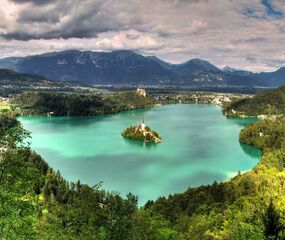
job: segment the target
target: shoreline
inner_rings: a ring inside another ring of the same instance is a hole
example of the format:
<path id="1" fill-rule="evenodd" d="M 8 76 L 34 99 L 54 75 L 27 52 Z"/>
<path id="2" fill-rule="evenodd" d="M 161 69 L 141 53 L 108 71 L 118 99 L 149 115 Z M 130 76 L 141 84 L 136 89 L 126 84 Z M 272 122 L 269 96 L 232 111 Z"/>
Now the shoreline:
<path id="1" fill-rule="evenodd" d="M 68 116 L 57 116 L 52 118 L 64 118 L 68 117 L 73 118 L 79 118 L 86 117 L 90 118 L 95 117 L 102 116 L 104 115 L 97 115 L 93 116 L 74 116 L 76 117 Z M 261 151 L 261 155 L 258 159 L 258 161 L 256 165 L 255 165 L 250 169 L 244 172 L 249 172 L 253 170 L 259 163 L 262 159 L 263 155 L 263 151 Z M 226 182 L 231 181 L 231 179 L 236 177 L 238 175 L 239 171 L 236 171 L 234 176 L 227 176 L 230 177 L 226 179 L 221 181 L 222 183 Z M 41 117 L 49 119 L 47 118 L 49 117 L 42 116 L 29 116 L 32 117 Z M 247 144 L 246 145 L 253 147 L 257 149 L 262 150 L 262 149 L 256 147 L 251 145 Z M 180 192 L 175 192 L 171 194 L 182 194 L 184 191 Z M 165 104 L 158 107 L 169 105 L 178 105 L 176 104 Z M 144 110 L 146 109 L 135 109 L 131 111 L 137 111 Z M 199 104 L 202 105 L 209 105 L 216 106 L 218 105 L 212 104 Z M 195 186 L 195 188 L 198 188 L 204 185 L 203 184 Z M 207 185 L 211 186 L 213 183 L 211 182 L 208 184 Z M 168 196 L 161 195 L 161 197 L 166 197 Z M 145 204 L 145 203 L 141 205 L 142 206 L 146 205 Z M 195 104 L 188 104 L 191 105 L 197 105 Z M 154 199 L 148 199 L 151 200 L 156 200 Z M 221 107 L 219 106 L 218 106 L 219 108 Z M 188 105 L 187 103 L 186 105 Z M 121 111 L 120 113 L 122 113 Z M 186 189 L 185 190 L 186 192 Z"/>

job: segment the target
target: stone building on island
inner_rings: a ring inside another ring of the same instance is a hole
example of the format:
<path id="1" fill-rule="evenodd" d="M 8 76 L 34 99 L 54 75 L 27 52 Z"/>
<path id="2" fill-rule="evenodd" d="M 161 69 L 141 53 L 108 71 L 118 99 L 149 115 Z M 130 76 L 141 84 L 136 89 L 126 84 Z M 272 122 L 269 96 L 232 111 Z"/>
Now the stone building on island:
<path id="1" fill-rule="evenodd" d="M 146 97 L 146 90 L 143 88 L 137 88 L 136 93 L 139 95 Z"/>
<path id="2" fill-rule="evenodd" d="M 141 124 L 137 125 L 136 129 L 143 132 L 145 131 L 145 124 L 143 119 Z"/>

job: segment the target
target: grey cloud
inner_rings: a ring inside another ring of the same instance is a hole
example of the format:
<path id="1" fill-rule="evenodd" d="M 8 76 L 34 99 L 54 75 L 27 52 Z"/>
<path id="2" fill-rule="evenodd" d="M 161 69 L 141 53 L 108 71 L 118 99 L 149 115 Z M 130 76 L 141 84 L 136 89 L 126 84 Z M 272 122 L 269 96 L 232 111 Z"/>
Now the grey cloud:
<path id="1" fill-rule="evenodd" d="M 246 56 L 246 60 L 253 63 L 255 63 L 259 60 L 254 56 Z"/>
<path id="2" fill-rule="evenodd" d="M 237 39 L 230 41 L 233 42 L 231 43 L 235 45 L 242 44 L 253 44 L 264 43 L 268 41 L 268 39 L 264 37 L 251 37 L 253 38 Z"/>
<path id="3" fill-rule="evenodd" d="M 163 0 L 163 1 L 175 4 L 188 4 L 203 3 L 208 3 L 210 1 L 214 1 L 212 0 Z"/>
<path id="4" fill-rule="evenodd" d="M 268 40 L 264 37 L 252 37 L 254 38 L 249 38 L 244 40 L 243 42 L 250 43 L 254 43 L 265 42 Z"/>
<path id="5" fill-rule="evenodd" d="M 265 11 L 259 0 L 249 1 L 218 0 L 193 0 L 127 0 L 123 1 L 105 0 L 0 0 L 17 3 L 15 12 L 11 14 L 5 11 L 4 15 L 0 13 L 0 42 L 14 47 L 5 51 L 5 57 L 9 51 L 13 55 L 27 54 L 30 49 L 31 54 L 46 52 L 53 50 L 64 50 L 69 48 L 100 51 L 110 51 L 120 49 L 132 49 L 144 54 L 150 54 L 159 56 L 170 62 L 182 62 L 194 57 L 207 59 L 219 66 L 229 65 L 239 68 L 256 71 L 265 70 L 271 70 L 268 62 L 270 58 L 279 59 L 284 57 L 280 51 L 283 47 L 284 41 L 284 19 L 276 18 L 249 18 L 242 13 L 243 9 L 255 9 L 255 13 L 263 15 Z M 274 4 L 280 9 L 285 9 L 284 0 L 274 0 Z M 2 21 L 3 17 L 8 19 Z"/>
<path id="6" fill-rule="evenodd" d="M 139 38 L 141 36 L 132 34 L 126 34 L 126 37 L 130 40 L 135 40 Z"/>
<path id="7" fill-rule="evenodd" d="M 9 1 L 17 4 L 30 3 L 34 4 L 35 5 L 45 5 L 56 2 L 57 1 L 59 0 L 9 0 Z"/>
<path id="8" fill-rule="evenodd" d="M 54 6 L 37 6 L 34 8 L 24 8 L 18 15 L 16 29 L 1 36 L 7 39 L 27 40 L 36 39 L 45 39 L 62 38 L 66 39 L 71 38 L 89 38 L 96 37 L 98 33 L 100 33 L 117 30 L 123 28 L 124 22 L 117 18 L 107 9 L 106 10 L 104 1 L 84 1 L 87 3 L 82 5 L 82 1 L 74 0 L 68 0 L 63 2 L 59 0 Z M 25 28 L 25 31 L 21 30 Z"/>
<path id="9" fill-rule="evenodd" d="M 279 68 L 281 66 L 285 66 L 285 59 L 276 59 L 272 58 L 274 59 L 263 59 L 264 62 L 266 62 L 266 64 L 268 67 L 275 68 Z"/>
<path id="10" fill-rule="evenodd" d="M 59 23 L 60 21 L 60 12 L 58 11 L 53 11 L 43 8 L 34 8 L 30 9 L 25 9 L 22 11 L 20 13 L 17 20 L 18 23 L 53 23 L 51 24 Z"/>
<path id="11" fill-rule="evenodd" d="M 6 29 L 7 25 L 7 21 L 5 16 L 3 12 L 0 10 L 0 30 L 2 28 Z"/>
<path id="12" fill-rule="evenodd" d="M 22 40 L 24 41 L 29 40 L 31 39 L 31 35 L 27 33 L 22 31 L 23 32 L 18 31 L 16 32 L 11 32 L 3 34 L 0 35 L 1 36 L 6 39 L 8 40 L 15 39 Z M 32 37 L 35 38 L 35 36 Z"/>
<path id="13" fill-rule="evenodd" d="M 285 32 L 285 24 L 278 24 L 276 25 L 279 32 L 284 34 Z"/>
<path id="14" fill-rule="evenodd" d="M 234 50 L 232 49 L 227 48 L 223 47 L 225 48 L 219 47 L 215 47 L 211 49 L 214 51 L 217 55 L 217 53 L 221 53 L 230 54 L 234 52 Z"/>
<path id="15" fill-rule="evenodd" d="M 189 4 L 207 3 L 211 0 L 190 0 L 186 1 L 180 0 L 157 0 L 154 10 L 155 14 L 151 13 L 153 4 L 152 1 L 145 1 L 133 0 L 125 1 L 99 0 L 95 1 L 87 0 L 67 0 L 63 1 L 59 0 L 40 1 L 32 0 L 9 0 L 18 3 L 25 3 L 29 2 L 34 4 L 34 6 L 23 6 L 18 15 L 17 22 L 12 31 L 1 35 L 7 39 L 25 40 L 38 39 L 67 38 L 88 38 L 97 37 L 98 34 L 110 31 L 119 31 L 131 29 L 135 29 L 144 32 L 153 32 L 164 38 L 173 37 L 181 33 L 181 28 L 185 27 L 185 34 L 195 34 L 200 33 L 207 23 L 200 20 L 189 21 L 174 17 L 175 10 L 179 11 Z M 170 19 L 164 17 L 164 11 L 170 11 Z M 183 18 L 187 18 L 186 14 Z M 160 25 L 160 29 L 156 28 Z M 48 5 L 47 3 L 53 3 Z"/>

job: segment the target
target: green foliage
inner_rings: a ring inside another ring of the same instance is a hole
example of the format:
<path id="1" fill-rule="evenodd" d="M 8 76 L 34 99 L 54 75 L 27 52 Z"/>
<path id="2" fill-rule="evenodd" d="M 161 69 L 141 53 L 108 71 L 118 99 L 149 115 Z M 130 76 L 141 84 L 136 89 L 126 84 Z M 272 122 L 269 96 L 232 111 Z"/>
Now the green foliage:
<path id="1" fill-rule="evenodd" d="M 145 131 L 141 131 L 141 129 L 137 126 L 130 126 L 122 132 L 122 136 L 130 139 L 135 140 L 151 143 L 156 143 L 156 142 L 161 140 L 161 138 L 158 133 L 147 126 L 145 127 Z"/>
<path id="2" fill-rule="evenodd" d="M 53 93 L 31 92 L 19 94 L 14 101 L 15 104 L 21 107 L 20 114 L 25 115 L 45 115 L 51 111 L 56 116 L 83 116 L 103 114 L 112 113 L 139 108 L 144 108 L 154 106 L 154 100 L 149 97 L 146 98 L 131 92 L 127 93 L 119 93 L 109 96 L 90 94 L 59 94 Z"/>
<path id="3" fill-rule="evenodd" d="M 140 210 L 137 206 L 137 197 L 130 194 L 124 198 L 117 194 L 104 191 L 99 185 L 92 187 L 79 183 L 69 183 L 62 178 L 59 172 L 55 172 L 46 164 L 42 158 L 30 149 L 25 140 L 29 134 L 19 124 L 11 113 L 2 113 L 0 117 L 0 141 L 1 146 L 0 163 L 0 239 L 52 239 L 73 240 L 77 239 L 120 240 L 162 240 L 171 239 L 180 240 L 185 239 L 208 240 L 243 240 L 284 239 L 285 211 L 285 125 L 282 119 L 261 122 L 249 125 L 240 134 L 240 142 L 262 148 L 263 156 L 259 164 L 251 171 L 238 175 L 229 181 L 196 188 L 190 188 L 183 193 L 171 195 L 167 197 L 161 197 L 155 201 L 150 201 Z M 53 111 L 58 115 L 71 113 L 75 114 L 95 114 L 125 110 L 141 106 L 148 106 L 147 102 L 133 94 L 128 98 L 128 94 L 119 94 L 114 97 L 106 96 L 84 95 L 82 101 L 74 95 L 54 95 L 38 93 L 29 95 L 20 95 L 20 102 L 24 107 L 23 111 L 42 113 Z M 125 134 L 133 135 L 134 127 L 130 127 Z M 136 139 L 141 137 L 141 133 L 135 133 Z M 153 135 L 159 137 L 157 133 L 153 131 Z M 136 98 L 136 104 L 132 105 Z"/>
<path id="4" fill-rule="evenodd" d="M 240 141 L 243 143 L 252 145 L 265 150 L 270 149 L 274 150 L 279 149 L 280 149 L 284 146 L 285 142 L 285 123 L 283 120 L 279 120 L 273 121 L 268 120 L 266 121 L 265 121 L 253 124 L 244 129 L 240 132 Z"/>
<path id="5" fill-rule="evenodd" d="M 281 114 L 285 114 L 285 86 L 272 90 L 265 91 L 257 94 L 252 98 L 239 100 L 233 102 L 225 106 L 224 111 L 226 115 L 233 116 L 245 115 L 248 116 L 269 115 L 275 114 L 277 115 Z M 234 110 L 234 112 L 231 111 Z"/>
<path id="6" fill-rule="evenodd" d="M 168 221 L 161 216 L 152 212 L 145 210 L 138 210 L 133 217 L 134 227 L 132 234 L 132 240 L 162 240 L 179 239 L 180 236 L 178 232 L 174 229 L 172 227 L 169 221 Z"/>
<path id="7" fill-rule="evenodd" d="M 150 201 L 145 205 L 145 208 L 161 215 L 172 223 L 173 227 L 180 230 L 189 239 L 269 239 L 269 232 L 273 232 L 271 236 L 279 236 L 279 239 L 283 239 L 281 230 L 284 229 L 285 223 L 283 216 L 285 216 L 285 173 L 284 169 L 285 163 L 285 123 L 281 118 L 274 121 L 265 121 L 252 124 L 243 129 L 240 134 L 240 142 L 255 146 L 263 150 L 263 156 L 260 162 L 253 170 L 243 174 L 239 174 L 229 181 L 196 188 L 190 188 L 184 193 L 171 195 L 167 198 L 163 197 L 154 202 Z M 188 230 L 181 222 L 181 216 L 188 220 Z M 275 204 L 275 209 L 270 208 L 270 202 L 273 197 Z M 265 214 L 264 209 L 267 209 Z"/>
<path id="8" fill-rule="evenodd" d="M 145 141 L 145 135 L 144 137 L 143 132 L 138 129 L 137 130 L 137 126 L 131 126 L 127 128 L 122 132 L 122 136 L 126 137 L 127 138 L 133 139 L 134 140 Z"/>
<path id="9" fill-rule="evenodd" d="M 284 227 L 284 225 L 283 227 L 280 220 L 280 216 L 274 205 L 272 201 L 270 201 L 270 203 L 267 209 L 266 210 L 264 218 L 264 222 L 265 228 L 264 232 L 265 236 L 269 239 L 278 239 L 279 235 L 279 234 Z"/>
<path id="10" fill-rule="evenodd" d="M 68 240 L 73 239 L 119 240 L 148 239 L 171 239 L 176 235 L 176 231 L 172 229 L 170 223 L 162 218 L 137 209 L 137 197 L 129 193 L 124 199 L 117 194 L 107 192 L 98 185 L 92 187 L 79 183 L 69 183 L 62 178 L 59 172 L 53 171 L 41 157 L 30 149 L 25 140 L 28 134 L 12 116 L 2 116 L 3 122 L 0 121 L 1 131 L 6 134 L 1 137 L 0 172 L 0 239 L 19 240 L 29 239 L 33 240 L 54 239 Z M 143 234 L 146 230 L 148 235 Z"/>
<path id="11" fill-rule="evenodd" d="M 0 137 L 2 137 L 6 134 L 8 130 L 16 126 L 18 123 L 16 119 L 14 114 L 12 112 L 8 111 L 1 112 L 0 110 Z"/>
<path id="12" fill-rule="evenodd" d="M 0 69 L 0 86 L 10 86 L 12 85 L 15 88 L 34 86 L 40 86 L 44 87 L 55 86 L 60 86 L 60 84 L 50 80 L 48 80 L 39 75 L 25 74 L 6 69 Z"/>

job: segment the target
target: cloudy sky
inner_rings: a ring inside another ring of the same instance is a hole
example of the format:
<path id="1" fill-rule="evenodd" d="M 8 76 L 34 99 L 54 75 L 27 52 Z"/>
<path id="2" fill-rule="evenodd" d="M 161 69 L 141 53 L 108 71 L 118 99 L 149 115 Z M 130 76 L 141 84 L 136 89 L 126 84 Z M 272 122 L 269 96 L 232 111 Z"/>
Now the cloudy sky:
<path id="1" fill-rule="evenodd" d="M 208 60 L 220 67 L 227 65 L 237 68 L 256 71 L 271 71 L 285 65 L 285 0 L 123 0 L 0 0 L 0 58 L 10 56 L 23 56 L 68 49 L 74 49 L 100 51 L 109 51 L 123 49 L 130 49 L 146 55 L 155 55 L 169 62 L 178 63 L 194 58 L 200 58 Z"/>

